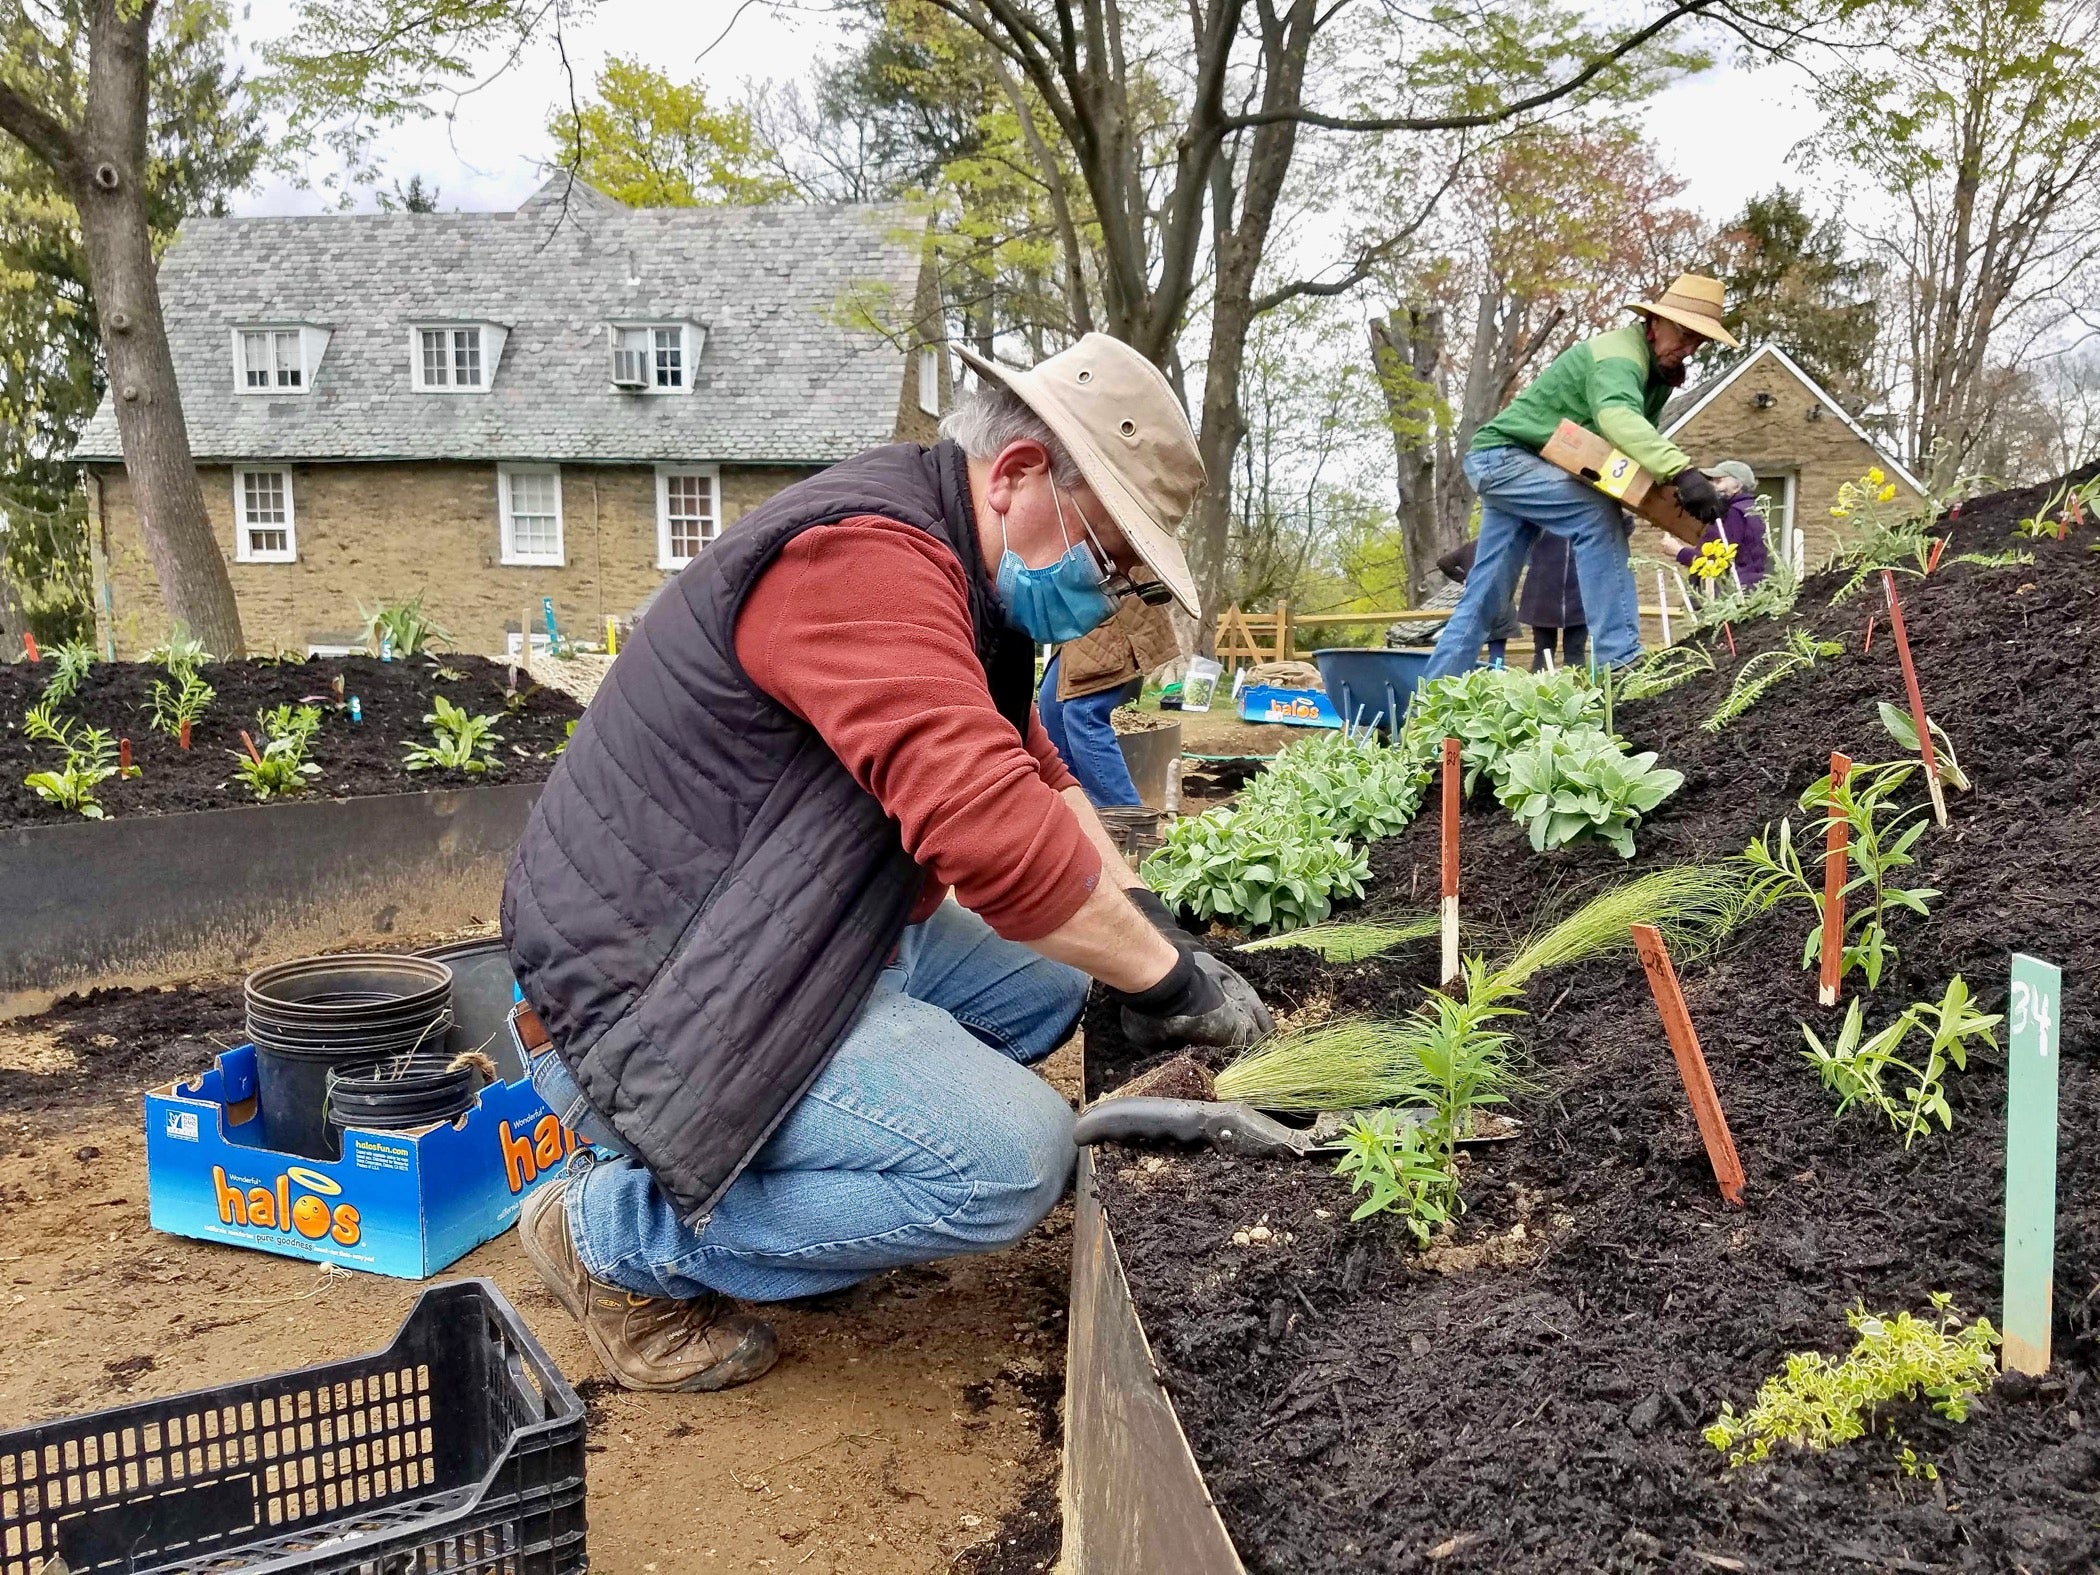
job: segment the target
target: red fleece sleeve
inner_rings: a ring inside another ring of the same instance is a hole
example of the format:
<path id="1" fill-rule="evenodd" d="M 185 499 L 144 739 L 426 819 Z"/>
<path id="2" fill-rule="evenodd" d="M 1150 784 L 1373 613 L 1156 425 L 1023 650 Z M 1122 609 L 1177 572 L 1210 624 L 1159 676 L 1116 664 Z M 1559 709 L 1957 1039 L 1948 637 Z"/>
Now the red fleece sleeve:
<path id="1" fill-rule="evenodd" d="M 1099 879 L 1101 858 L 1056 790 L 1071 780 L 1032 714 L 1026 744 L 995 707 L 974 648 L 963 569 L 939 542 L 916 528 L 872 515 L 801 532 L 757 579 L 740 609 L 735 634 L 737 657 L 758 687 L 814 727 L 852 775 L 899 824 L 904 846 L 927 872 L 932 889 L 953 886 L 957 899 L 1008 939 L 1027 942 L 1052 932 L 1075 914 Z"/>
<path id="2" fill-rule="evenodd" d="M 1031 703 L 1026 748 L 1035 758 L 1039 775 L 1046 784 L 1056 791 L 1080 785 L 1061 756 L 1057 753 L 1041 723 L 1037 708 Z"/>

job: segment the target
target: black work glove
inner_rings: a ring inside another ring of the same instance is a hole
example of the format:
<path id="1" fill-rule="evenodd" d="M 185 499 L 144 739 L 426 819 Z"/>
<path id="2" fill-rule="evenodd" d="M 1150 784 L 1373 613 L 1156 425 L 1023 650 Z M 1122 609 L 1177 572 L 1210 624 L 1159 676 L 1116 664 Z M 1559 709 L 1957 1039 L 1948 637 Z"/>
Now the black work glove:
<path id="1" fill-rule="evenodd" d="M 1176 1048 L 1194 1045 L 1236 1049 L 1253 1045 L 1274 1030 L 1274 1019 L 1246 980 L 1207 952 L 1199 949 L 1178 953 L 1175 966 L 1160 983 L 1139 992 L 1108 991 L 1121 1006 L 1121 1026 L 1128 1040 L 1142 1049 Z"/>
<path id="2" fill-rule="evenodd" d="M 1709 478 L 1695 466 L 1688 466 L 1670 480 L 1681 505 L 1703 524 L 1713 524 L 1725 513 L 1727 505 Z"/>
<path id="3" fill-rule="evenodd" d="M 1203 949 L 1198 939 L 1180 925 L 1175 913 L 1155 891 L 1143 886 L 1125 888 L 1125 894 L 1157 931 L 1182 954 Z"/>

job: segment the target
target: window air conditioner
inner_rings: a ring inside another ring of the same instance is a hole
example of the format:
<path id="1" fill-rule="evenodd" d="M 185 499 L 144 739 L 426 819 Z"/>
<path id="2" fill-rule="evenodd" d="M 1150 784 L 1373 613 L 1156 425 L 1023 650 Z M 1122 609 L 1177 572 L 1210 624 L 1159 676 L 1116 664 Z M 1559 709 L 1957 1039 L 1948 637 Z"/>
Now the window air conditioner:
<path id="1" fill-rule="evenodd" d="M 644 389 L 649 387 L 647 350 L 638 348 L 615 348 L 612 353 L 612 381 L 615 386 L 626 389 Z"/>

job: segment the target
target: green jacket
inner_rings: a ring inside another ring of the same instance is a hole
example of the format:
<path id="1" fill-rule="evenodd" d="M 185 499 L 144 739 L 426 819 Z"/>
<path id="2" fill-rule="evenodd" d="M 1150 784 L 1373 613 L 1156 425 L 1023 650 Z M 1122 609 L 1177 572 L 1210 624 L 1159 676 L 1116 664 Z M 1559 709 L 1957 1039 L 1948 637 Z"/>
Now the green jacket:
<path id="1" fill-rule="evenodd" d="M 1640 323 L 1634 322 L 1577 344 L 1560 354 L 1534 382 L 1520 392 L 1495 418 L 1478 429 L 1470 447 L 1474 450 L 1516 445 L 1537 453 L 1565 418 L 1605 438 L 1658 479 L 1667 480 L 1691 463 L 1686 455 L 1659 432 L 1654 424 L 1673 390 L 1649 378 L 1652 356 Z"/>

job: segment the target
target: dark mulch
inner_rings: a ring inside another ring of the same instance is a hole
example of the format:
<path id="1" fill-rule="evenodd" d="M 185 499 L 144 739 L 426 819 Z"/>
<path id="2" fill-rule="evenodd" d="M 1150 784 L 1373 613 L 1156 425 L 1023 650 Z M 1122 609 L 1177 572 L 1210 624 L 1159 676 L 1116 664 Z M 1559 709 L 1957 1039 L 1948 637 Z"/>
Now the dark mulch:
<path id="1" fill-rule="evenodd" d="M 255 717 L 283 702 L 321 704 L 325 720 L 308 756 L 323 768 L 310 791 L 317 796 L 353 797 L 482 783 L 544 780 L 579 706 L 560 691 L 535 687 L 514 704 L 506 704 L 507 669 L 487 659 L 447 653 L 437 658 L 384 663 L 368 658 L 211 663 L 201 670 L 217 697 L 193 730 L 190 751 L 149 728 L 151 685 L 165 674 L 146 663 L 97 663 L 61 712 L 130 740 L 141 775 L 123 783 L 112 777 L 96 791 L 109 816 L 196 810 L 255 802 L 233 773 L 243 728 L 262 743 Z M 0 827 L 67 821 L 72 813 L 45 803 L 22 783 L 25 775 L 62 764 L 62 752 L 24 737 L 20 726 L 24 712 L 39 702 L 52 668 L 46 663 L 0 666 Z M 423 720 L 438 693 L 470 712 L 499 715 L 498 769 L 486 777 L 404 770 L 404 745 L 430 741 L 431 729 Z M 354 725 L 335 702 L 332 686 L 337 676 L 360 702 L 362 722 Z"/>
<path id="2" fill-rule="evenodd" d="M 2033 546 L 2037 565 L 1899 579 L 1928 706 L 1954 738 L 1976 790 L 1953 798 L 1951 828 L 1921 840 L 1922 883 L 1945 891 L 1929 919 L 1897 929 L 1903 953 L 1867 1006 L 1870 1027 L 1964 974 L 1987 1011 L 2003 1009 L 2008 952 L 2025 949 L 2065 967 L 2055 1365 L 2046 1382 L 2004 1379 L 1958 1427 L 1915 1405 L 1883 1419 L 1941 1472 L 1937 1484 L 1903 1478 L 1893 1437 L 1729 1472 L 1699 1434 L 1726 1399 L 1741 1409 L 1793 1349 L 1845 1350 L 1847 1306 L 1925 1311 L 1929 1292 L 1948 1291 L 1967 1314 L 1999 1317 L 2004 1059 L 1988 1052 L 1948 1084 L 1956 1126 L 1906 1151 L 1879 1118 L 1835 1109 L 1800 1054 L 1802 1021 L 1829 1037 L 1842 1014 L 1819 1010 L 1799 957 L 1806 910 L 1779 910 L 1743 928 L 1721 956 L 1684 968 L 1686 991 L 1750 1181 L 1745 1211 L 1722 1207 L 1638 966 L 1604 961 L 1540 978 L 1523 1031 L 1542 1089 L 1519 1100 L 1526 1138 L 1468 1158 L 1461 1244 L 1501 1238 L 1515 1260 L 1438 1274 L 1384 1223 L 1348 1224 L 1349 1198 L 1327 1169 L 1189 1155 L 1148 1174 L 1124 1150 L 1103 1151 L 1104 1193 L 1137 1302 L 1207 1480 L 1250 1570 L 2086 1570 L 2100 1567 L 2100 1098 L 2094 962 L 2100 959 L 2099 569 L 2086 532 Z M 1830 609 L 1831 578 L 1811 582 L 1801 606 L 1847 654 L 1785 685 L 1718 737 L 1697 726 L 1726 693 L 1733 668 L 1621 713 L 1620 730 L 1686 773 L 1686 785 L 1642 832 L 1635 867 L 1735 853 L 1823 771 L 1832 747 L 1868 762 L 1895 756 L 1872 705 L 1902 693 L 1884 614 L 1867 655 L 1860 638 L 1879 589 Z M 1467 906 L 1474 924 L 1514 934 L 1627 869 L 1606 850 L 1536 857 L 1505 813 L 1484 797 L 1464 817 Z M 1337 969 L 1288 951 L 1240 959 L 1264 993 L 1287 1005 L 1325 994 L 1344 1007 L 1400 1012 L 1435 974 L 1426 948 Z M 1374 850 L 1377 901 L 1434 900 L 1435 826 L 1426 820 Z M 1950 551 L 1999 549 L 2039 491 L 1985 499 L 1962 512 Z M 1109 1084 L 1141 1065 L 1099 1009 L 1088 1020 L 1090 1072 Z M 1296 1240 L 1279 1249 L 1233 1248 L 1230 1234 L 1262 1218 Z M 1780 639 L 1768 624 L 1736 631 L 1743 659 Z"/>
<path id="3" fill-rule="evenodd" d="M 142 988 L 106 988 L 64 996 L 42 1014 L 0 1023 L 0 1035 L 46 1035 L 73 1054 L 74 1066 L 47 1073 L 0 1067 L 0 1111 L 15 1117 L 67 1107 L 113 1105 L 132 1102 L 146 1089 L 191 1076 L 210 1066 L 216 1053 L 245 1041 L 245 1013 L 240 981 L 220 981 Z"/>

